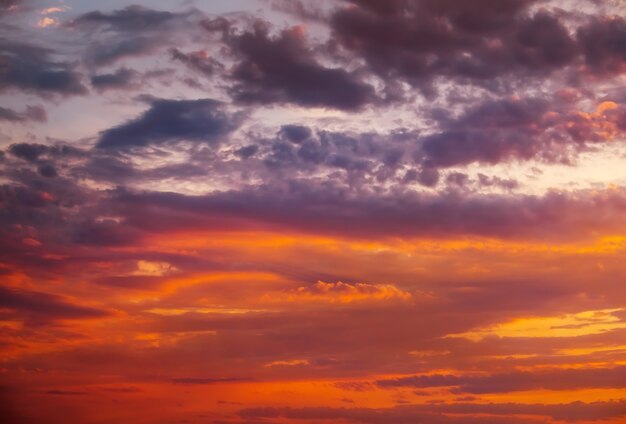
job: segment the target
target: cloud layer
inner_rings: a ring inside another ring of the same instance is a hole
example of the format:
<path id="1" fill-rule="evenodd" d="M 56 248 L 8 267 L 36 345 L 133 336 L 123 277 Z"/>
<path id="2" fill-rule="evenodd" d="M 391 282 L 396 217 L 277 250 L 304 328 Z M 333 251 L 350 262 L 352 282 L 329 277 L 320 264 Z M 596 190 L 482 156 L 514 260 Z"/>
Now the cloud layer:
<path id="1" fill-rule="evenodd" d="M 105 6 L 71 0 L 59 4 L 24 1 L 0 1 L 0 361 L 0 413 L 7 423 L 107 422 L 132 423 L 204 422 L 216 424 L 271 423 L 423 423 L 618 424 L 625 418 L 626 212 L 625 132 L 626 21 L 619 1 L 451 0 L 364 0 L 213 2 L 177 5 L 143 1 Z"/>

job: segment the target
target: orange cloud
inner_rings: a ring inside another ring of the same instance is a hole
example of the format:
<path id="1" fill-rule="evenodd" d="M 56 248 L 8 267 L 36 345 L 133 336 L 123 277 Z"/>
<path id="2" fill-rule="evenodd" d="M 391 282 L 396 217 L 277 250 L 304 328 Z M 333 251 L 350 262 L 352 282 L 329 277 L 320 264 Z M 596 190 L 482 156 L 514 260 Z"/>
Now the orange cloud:
<path id="1" fill-rule="evenodd" d="M 319 281 L 312 285 L 300 287 L 290 291 L 264 295 L 261 299 L 268 302 L 316 302 L 339 303 L 344 304 L 356 302 L 379 301 L 409 301 L 414 297 L 410 292 L 404 291 L 391 284 L 376 284 L 356 283 L 352 284 L 340 282 L 330 283 Z"/>

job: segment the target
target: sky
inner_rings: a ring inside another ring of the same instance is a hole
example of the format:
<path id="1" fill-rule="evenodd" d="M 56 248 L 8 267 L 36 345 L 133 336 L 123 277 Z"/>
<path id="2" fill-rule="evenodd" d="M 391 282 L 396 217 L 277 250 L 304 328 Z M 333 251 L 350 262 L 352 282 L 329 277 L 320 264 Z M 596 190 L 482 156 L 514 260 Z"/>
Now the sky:
<path id="1" fill-rule="evenodd" d="M 0 415 L 4 424 L 103 423 L 312 424 L 616 424 L 626 422 L 626 5 L 622 0 L 178 0 L 0 0 Z"/>

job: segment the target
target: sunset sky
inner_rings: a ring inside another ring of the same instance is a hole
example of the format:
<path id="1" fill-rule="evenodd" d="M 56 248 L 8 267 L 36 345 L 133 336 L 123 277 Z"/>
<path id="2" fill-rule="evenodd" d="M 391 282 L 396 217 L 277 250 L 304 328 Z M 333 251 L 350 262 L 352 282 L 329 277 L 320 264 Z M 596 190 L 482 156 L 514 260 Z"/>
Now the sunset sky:
<path id="1" fill-rule="evenodd" d="M 626 0 L 0 0 L 0 422 L 10 424 L 198 423 L 217 424 L 613 424 L 626 422 Z"/>

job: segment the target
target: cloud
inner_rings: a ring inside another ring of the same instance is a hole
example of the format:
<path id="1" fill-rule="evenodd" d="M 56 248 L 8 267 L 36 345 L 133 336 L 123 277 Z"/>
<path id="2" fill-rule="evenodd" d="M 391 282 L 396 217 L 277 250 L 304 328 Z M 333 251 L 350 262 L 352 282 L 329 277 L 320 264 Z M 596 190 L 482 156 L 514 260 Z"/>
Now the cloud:
<path id="1" fill-rule="evenodd" d="M 38 166 L 38 171 L 41 176 L 49 178 L 53 178 L 59 175 L 55 167 L 51 164 L 42 164 Z"/>
<path id="2" fill-rule="evenodd" d="M 374 284 L 358 283 L 352 284 L 340 282 L 328 283 L 319 281 L 310 286 L 299 287 L 288 292 L 276 293 L 264 295 L 262 299 L 267 302 L 322 302 L 346 304 L 357 302 L 395 301 L 393 300 L 406 301 L 412 299 L 412 294 L 399 289 L 393 285 L 387 284 Z"/>
<path id="3" fill-rule="evenodd" d="M 579 28 L 577 36 L 583 48 L 586 62 L 592 72 L 602 74 L 620 74 L 626 71 L 626 32 L 626 21 L 623 17 L 617 16 L 612 17 L 594 17 L 587 26 Z"/>
<path id="4" fill-rule="evenodd" d="M 109 129 L 102 132 L 97 145 L 100 148 L 117 148 L 142 147 L 151 144 L 160 144 L 172 141 L 191 141 L 217 144 L 226 136 L 238 128 L 242 121 L 243 117 L 240 113 L 230 114 L 224 111 L 224 106 L 220 102 L 210 99 L 186 100 L 163 100 L 157 99 L 151 101 L 149 109 L 137 118 L 121 125 Z"/>
<path id="5" fill-rule="evenodd" d="M 107 219 L 98 221 L 90 220 L 78 224 L 73 235 L 73 241 L 81 245 L 98 246 L 123 246 L 135 243 L 139 238 L 139 232 L 129 227 L 119 223 L 116 220 Z"/>
<path id="6" fill-rule="evenodd" d="M 49 151 L 49 147 L 47 145 L 31 143 L 19 143 L 9 146 L 9 152 L 13 155 L 19 158 L 32 162 L 36 161 L 40 156 Z"/>
<path id="7" fill-rule="evenodd" d="M 92 307 L 78 305 L 70 302 L 59 296 L 41 292 L 9 287 L 0 287 L 0 306 L 9 310 L 11 312 L 2 312 L 2 315 L 15 318 L 23 318 L 30 322 L 46 322 L 51 320 L 74 319 L 80 320 L 85 319 L 106 317 L 112 315 L 109 311 Z"/>
<path id="8" fill-rule="evenodd" d="M 541 126 L 542 116 L 547 110 L 547 105 L 539 100 L 517 101 L 500 100 L 486 102 L 467 112 L 457 120 L 442 123 L 444 131 L 424 138 L 420 150 L 415 154 L 437 167 L 448 167 L 456 165 L 465 165 L 475 161 L 494 164 L 513 158 L 529 159 L 548 149 L 550 143 L 542 133 L 546 128 Z M 558 155 L 558 150 L 552 154 Z"/>
<path id="9" fill-rule="evenodd" d="M 158 276 L 136 275 L 126 275 L 124 276 L 107 276 L 94 279 L 93 282 L 100 285 L 124 289 L 141 290 L 150 290 L 154 289 L 164 282 L 164 278 Z M 118 244 L 114 244 L 110 243 L 107 245 L 120 245 Z"/>
<path id="10" fill-rule="evenodd" d="M 69 27 L 83 31 L 91 38 L 85 54 L 85 61 L 92 66 L 101 66 L 114 63 L 124 58 L 139 56 L 152 53 L 175 41 L 178 30 L 189 29 L 191 14 L 165 11 L 159 11 L 136 5 L 106 13 L 99 11 L 93 11 L 80 15 L 68 24 Z"/>
<path id="11" fill-rule="evenodd" d="M 22 122 L 26 121 L 45 122 L 47 119 L 47 115 L 45 109 L 41 106 L 27 106 L 26 110 L 22 112 L 18 112 L 14 110 L 7 108 L 0 107 L 0 120 L 3 120 L 11 122 Z"/>
<path id="12" fill-rule="evenodd" d="M 350 422 L 373 424 L 382 424 L 391 422 L 401 424 L 506 424 L 536 424 L 537 420 L 512 417 L 508 417 L 505 422 L 499 417 L 480 416 L 476 417 L 467 415 L 459 416 L 450 416 L 430 412 L 424 408 L 399 407 L 385 409 L 359 408 L 306 407 L 300 408 L 259 407 L 243 409 L 239 413 L 242 418 L 251 419 L 283 418 L 301 420 L 313 420 L 317 421 L 328 420 L 340 420 Z"/>
<path id="13" fill-rule="evenodd" d="M 165 11 L 158 11 L 140 6 L 131 6 L 108 13 L 97 11 L 89 12 L 81 15 L 71 22 L 71 26 L 103 26 L 110 30 L 115 30 L 131 32 L 151 27 L 159 27 L 177 18 L 177 14 Z"/>
<path id="14" fill-rule="evenodd" d="M 118 211 L 132 223 L 149 231 L 158 230 L 200 228 L 207 225 L 212 229 L 217 218 L 239 225 L 267 225 L 295 229 L 302 231 L 361 237 L 406 237 L 479 235 L 487 237 L 522 238 L 533 239 L 587 237 L 600 231 L 617 231 L 624 225 L 622 221 L 625 193 L 619 188 L 596 192 L 591 191 L 563 192 L 553 191 L 541 196 L 525 195 L 464 195 L 452 193 L 428 195 L 408 191 L 395 194 L 380 195 L 374 194 L 348 195 L 345 188 L 328 184 L 318 185 L 313 182 L 290 182 L 285 186 L 278 185 L 250 187 L 198 196 L 189 196 L 173 193 L 145 193 L 117 192 L 114 197 Z M 144 220 L 145 210 L 151 210 L 151 222 Z"/>
<path id="15" fill-rule="evenodd" d="M 224 67 L 222 63 L 216 59 L 209 56 L 209 53 L 205 50 L 201 50 L 185 53 L 176 48 L 172 48 L 170 51 L 172 59 L 180 62 L 184 64 L 189 68 L 206 76 L 212 76 L 216 71 L 221 69 Z"/>
<path id="16" fill-rule="evenodd" d="M 522 404 L 510 403 L 468 404 L 461 403 L 457 404 L 432 405 L 432 410 L 438 411 L 444 413 L 479 414 L 508 415 L 532 415 L 547 416 L 553 419 L 567 422 L 590 421 L 608 420 L 626 416 L 626 400 L 611 400 L 613 401 L 587 402 L 575 402 L 559 404 Z"/>
<path id="17" fill-rule="evenodd" d="M 354 187 L 382 183 L 396 179 L 397 173 L 410 159 L 407 151 L 414 148 L 414 134 L 398 130 L 386 134 L 345 132 L 338 131 L 316 130 L 307 126 L 295 124 L 281 125 L 273 138 L 252 139 L 254 148 L 254 156 L 262 161 L 266 168 L 256 171 L 264 174 L 268 171 L 273 174 L 296 173 L 306 180 L 321 174 L 332 173 L 332 180 L 349 184 Z M 274 175 L 266 175 L 263 179 L 272 178 Z M 248 172 L 253 172 L 254 168 L 247 167 Z"/>
<path id="18" fill-rule="evenodd" d="M 552 75 L 554 82 L 562 76 L 553 76 L 555 72 L 566 69 L 577 72 L 583 69 L 590 75 L 618 75 L 624 72 L 626 60 L 623 54 L 625 21 L 619 16 L 602 16 L 600 11 L 594 11 L 591 17 L 547 8 L 537 9 L 535 0 L 504 0 L 495 4 L 486 0 L 472 2 L 471 6 L 452 1 L 414 0 L 400 0 L 381 6 L 369 1 L 347 0 L 331 14 L 330 23 L 334 39 L 354 55 L 366 61 L 370 70 L 385 80 L 403 79 L 430 96 L 441 86 L 442 78 L 447 82 L 484 87 L 490 90 L 506 92 L 507 88 L 522 81 L 538 81 Z"/>
<path id="19" fill-rule="evenodd" d="M 284 138 L 293 143 L 297 144 L 301 143 L 311 137 L 312 133 L 311 129 L 308 127 L 299 125 L 295 125 L 285 125 L 281 126 L 280 133 Z"/>
<path id="20" fill-rule="evenodd" d="M 52 395 L 75 396 L 86 395 L 89 393 L 85 391 L 78 391 L 58 390 L 49 390 L 45 392 L 45 394 Z"/>
<path id="21" fill-rule="evenodd" d="M 568 422 L 614 419 L 626 415 L 626 400 L 618 400 L 603 402 L 577 402 L 558 404 L 533 404 L 499 403 L 478 404 L 462 403 L 450 403 L 426 405 L 409 405 L 390 408 L 355 408 L 305 407 L 301 408 L 285 407 L 269 407 L 247 408 L 240 411 L 242 417 L 251 419 L 280 418 L 308 420 L 346 420 L 352 422 L 377 424 L 390 422 L 399 423 L 496 423 L 500 424 L 511 423 L 544 423 L 543 417 L 549 417 L 556 420 Z M 537 416 L 536 419 L 523 416 Z"/>
<path id="22" fill-rule="evenodd" d="M 265 363 L 265 367 L 285 367 L 302 366 L 306 366 L 310 365 L 310 364 L 309 360 L 303 359 L 292 359 L 290 360 L 282 360 L 270 362 L 266 364 Z"/>
<path id="23" fill-rule="evenodd" d="M 475 162 L 492 165 L 509 162 L 513 160 L 524 161 L 536 160 L 551 163 L 573 163 L 578 152 L 583 151 L 593 144 L 614 141 L 624 133 L 621 124 L 625 108 L 614 102 L 606 101 L 599 103 L 593 112 L 585 112 L 573 109 L 570 105 L 550 102 L 541 98 L 527 98 L 525 99 L 510 99 L 488 100 L 466 109 L 462 115 L 454 119 L 446 117 L 438 119 L 440 130 L 421 138 L 421 145 L 414 153 L 415 160 L 429 166 L 441 168 L 467 165 Z M 482 178 L 480 185 L 488 185 L 489 181 Z M 499 183 L 506 189 L 508 184 Z"/>
<path id="24" fill-rule="evenodd" d="M 2 41 L 0 45 L 0 61 L 2 65 L 2 72 L 0 72 L 0 91 L 15 89 L 30 92 L 44 97 L 56 94 L 61 95 L 74 95 L 85 94 L 87 90 L 82 83 L 80 76 L 69 63 L 54 61 L 51 57 L 53 53 L 51 50 L 31 44 L 8 41 Z"/>
<path id="25" fill-rule="evenodd" d="M 35 143 L 16 143 L 10 145 L 8 151 L 14 156 L 29 162 L 36 162 L 42 158 L 73 157 L 77 157 L 84 156 L 85 152 L 75 147 L 65 144 L 52 145 Z"/>
<path id="26" fill-rule="evenodd" d="M 23 2 L 22 0 L 0 0 L 0 16 L 1 16 L 6 13 L 10 12 L 18 7 L 19 7 L 20 3 L 24 3 Z"/>
<path id="27" fill-rule="evenodd" d="M 331 26 L 335 35 L 344 46 L 366 59 L 373 71 L 386 78 L 396 76 L 404 78 L 414 84 L 427 84 L 436 76 L 444 75 L 450 78 L 486 79 L 514 72 L 548 72 L 553 68 L 567 64 L 574 58 L 576 52 L 573 41 L 564 27 L 556 17 L 540 12 L 529 18 L 524 12 L 533 1 L 519 0 L 506 0 L 494 5 L 487 1 L 473 2 L 472 7 L 448 1 L 440 2 L 425 1 L 392 1 L 389 6 L 378 6 L 370 2 L 349 2 L 351 7 L 339 8 L 331 19 Z M 383 39 L 376 34 L 385 34 Z"/>
<path id="28" fill-rule="evenodd" d="M 215 171 L 225 180 L 227 187 L 236 188 L 247 178 L 268 182 L 297 174 L 302 182 L 312 183 L 321 175 L 330 176 L 328 183 L 334 186 L 346 185 L 355 189 L 383 189 L 391 183 L 397 187 L 414 187 L 415 183 L 432 188 L 439 187 L 441 181 L 462 190 L 510 192 L 521 187 L 520 182 L 512 178 L 493 177 L 483 173 L 460 184 L 447 181 L 442 169 L 466 166 L 475 163 L 494 165 L 513 162 L 537 162 L 573 165 L 582 152 L 587 152 L 600 144 L 619 140 L 626 128 L 624 107 L 613 101 L 600 102 L 591 112 L 581 111 L 569 104 L 541 97 L 535 98 L 488 100 L 471 105 L 456 117 L 432 112 L 436 119 L 433 129 L 421 135 L 416 131 L 397 129 L 384 133 L 322 130 L 294 123 L 280 126 L 270 138 L 244 131 L 240 140 L 226 137 L 236 129 L 245 126 L 242 112 L 229 112 L 226 104 L 215 102 L 211 109 L 204 101 L 149 100 L 150 108 L 136 119 L 101 133 L 99 146 L 136 147 L 154 145 L 170 148 L 176 143 L 178 152 L 190 155 L 187 164 L 178 163 L 151 169 L 137 169 L 131 157 L 93 155 L 93 166 L 81 169 L 102 179 L 109 173 L 112 181 L 146 181 L 164 177 L 182 179 Z M 227 149 L 211 155 L 198 154 L 201 145 L 215 145 L 222 140 L 230 142 Z M 203 121 L 187 112 L 198 108 L 198 115 L 211 116 Z M 185 141 L 206 141 L 185 146 Z M 177 156 L 172 152 L 162 153 L 172 158 Z M 211 135 L 214 131 L 223 136 Z"/>
<path id="29" fill-rule="evenodd" d="M 378 380 L 376 384 L 382 388 L 407 387 L 423 388 L 442 387 L 449 387 L 456 393 L 486 394 L 491 393 L 503 393 L 532 390 L 570 390 L 600 388 L 626 388 L 626 367 L 622 366 L 611 368 L 582 368 L 560 369 L 533 372 L 515 371 L 508 373 L 485 375 L 470 375 L 438 374 L 404 377 Z"/>
<path id="30" fill-rule="evenodd" d="M 568 2 L 417 0 L 330 0 L 307 6 L 295 1 L 288 16 L 263 7 L 270 24 L 249 13 L 229 13 L 210 20 L 200 11 L 158 11 L 138 6 L 82 14 L 68 25 L 45 29 L 47 48 L 3 41 L 0 87 L 17 102 L 0 110 L 0 118 L 9 124 L 0 158 L 0 255 L 2 348 L 8 351 L 3 367 L 19 410 L 37 395 L 49 403 L 33 412 L 53 420 L 60 409 L 78 414 L 68 419 L 87 423 L 101 403 L 70 405 L 71 396 L 39 396 L 74 392 L 84 384 L 140 384 L 140 393 L 110 395 L 141 404 L 150 392 L 158 419 L 208 419 L 244 422 L 309 420 L 378 423 L 538 423 L 622 418 L 625 403 L 606 399 L 624 388 L 623 311 L 605 314 L 623 304 L 626 191 L 605 164 L 623 154 L 626 116 L 619 78 L 623 72 L 622 21 L 597 2 L 577 11 Z M 175 406 L 189 392 L 219 391 L 231 382 L 238 387 L 229 400 L 252 406 L 237 414 L 235 404 Z M 605 402 L 546 404 L 487 403 L 494 397 L 528 399 L 549 390 L 572 399 L 592 392 Z M 424 402 L 397 408 L 331 408 L 345 403 L 345 389 L 356 407 L 373 397 L 391 403 Z M 12 15 L 23 34 L 44 35 L 35 25 L 43 10 Z M 120 421 L 154 420 L 134 404 L 116 411 Z M 302 398 L 327 387 L 319 408 L 299 408 Z M 203 98 L 188 98 L 199 88 L 173 77 L 179 72 L 202 81 Z M 63 97 L 84 90 L 80 72 L 87 74 L 92 92 L 81 100 Z M 47 115 L 31 98 L 44 95 L 51 123 L 34 126 Z M 140 101 L 145 109 L 124 117 L 124 108 Z M 588 321 L 569 319 L 578 311 L 596 311 Z M 292 408 L 277 407 L 276 392 Z"/>
<path id="31" fill-rule="evenodd" d="M 254 104 L 289 103 L 307 107 L 322 107 L 346 110 L 357 110 L 376 100 L 374 88 L 361 81 L 356 75 L 338 67 L 327 67 L 320 64 L 315 58 L 314 51 L 309 45 L 302 27 L 295 27 L 284 30 L 275 36 L 270 35 L 268 25 L 260 21 L 256 21 L 252 30 L 241 33 L 226 33 L 223 40 L 238 61 L 231 74 L 234 84 L 229 90 L 235 100 L 244 103 Z"/>
<path id="32" fill-rule="evenodd" d="M 208 378 L 187 377 L 183 378 L 175 378 L 171 381 L 176 384 L 199 385 L 208 385 L 222 383 L 234 383 L 251 381 L 250 379 L 240 378 Z"/>
<path id="33" fill-rule="evenodd" d="M 91 78 L 91 82 L 92 86 L 100 90 L 115 89 L 122 89 L 127 88 L 132 85 L 132 84 L 137 77 L 137 72 L 130 69 L 122 67 L 111 73 L 93 75 Z"/>
<path id="34" fill-rule="evenodd" d="M 235 150 L 234 154 L 239 157 L 243 159 L 246 159 L 250 157 L 255 155 L 258 152 L 259 148 L 257 145 L 247 145 L 242 147 Z"/>
<path id="35" fill-rule="evenodd" d="M 492 336 L 503 337 L 519 337 L 526 338 L 537 337 L 544 338 L 548 336 L 553 338 L 560 337 L 577 337 L 589 334 L 597 334 L 621 328 L 626 328 L 626 323 L 620 321 L 619 315 L 620 309 L 587 311 L 558 316 L 548 317 L 518 319 L 514 321 L 495 324 L 486 328 L 474 329 L 464 334 L 452 335 L 450 337 L 466 337 L 473 340 L 477 340 Z"/>

